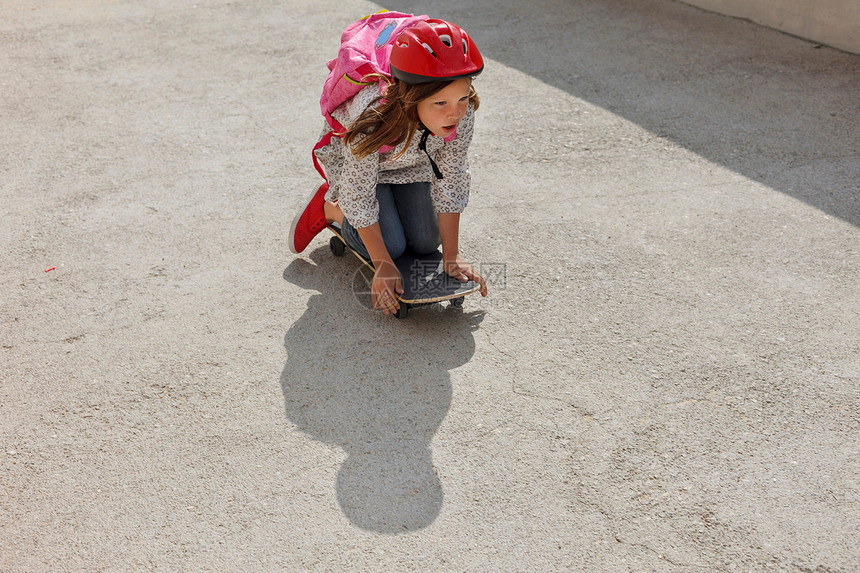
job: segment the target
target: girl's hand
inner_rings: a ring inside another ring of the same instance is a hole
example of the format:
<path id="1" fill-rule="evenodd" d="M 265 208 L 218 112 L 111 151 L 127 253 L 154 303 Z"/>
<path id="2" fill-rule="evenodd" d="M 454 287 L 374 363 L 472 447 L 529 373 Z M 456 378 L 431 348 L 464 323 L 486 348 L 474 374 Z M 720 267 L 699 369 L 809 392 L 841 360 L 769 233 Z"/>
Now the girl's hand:
<path id="1" fill-rule="evenodd" d="M 487 297 L 487 285 L 485 280 L 471 265 L 467 263 L 458 255 L 452 260 L 444 260 L 443 265 L 444 271 L 450 276 L 462 282 L 471 280 L 479 284 L 480 288 L 480 292 L 483 297 Z"/>
<path id="2" fill-rule="evenodd" d="M 383 311 L 385 315 L 396 313 L 400 306 L 399 301 L 394 294 L 403 294 L 402 280 L 400 274 L 395 265 L 391 263 L 380 264 L 374 275 L 371 287 L 372 302 L 375 309 Z"/>

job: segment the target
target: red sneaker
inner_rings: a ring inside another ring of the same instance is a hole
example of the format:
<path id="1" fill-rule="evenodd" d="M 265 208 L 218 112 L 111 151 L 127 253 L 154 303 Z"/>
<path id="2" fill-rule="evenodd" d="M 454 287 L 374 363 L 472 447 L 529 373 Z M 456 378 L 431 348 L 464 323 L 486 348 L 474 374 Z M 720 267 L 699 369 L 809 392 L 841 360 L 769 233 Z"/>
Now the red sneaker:
<path id="1" fill-rule="evenodd" d="M 326 182 L 310 195 L 304 207 L 293 220 L 289 235 L 289 247 L 292 252 L 297 254 L 303 251 L 315 236 L 327 226 L 324 211 L 324 198 L 329 186 Z"/>

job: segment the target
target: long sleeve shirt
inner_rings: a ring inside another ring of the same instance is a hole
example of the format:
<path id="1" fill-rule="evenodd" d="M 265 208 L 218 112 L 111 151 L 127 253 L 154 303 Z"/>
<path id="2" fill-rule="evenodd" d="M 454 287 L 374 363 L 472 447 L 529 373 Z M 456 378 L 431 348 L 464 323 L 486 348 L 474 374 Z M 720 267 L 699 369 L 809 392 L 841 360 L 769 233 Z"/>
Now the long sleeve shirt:
<path id="1" fill-rule="evenodd" d="M 433 135 L 426 140 L 426 153 L 418 148 L 421 133 L 416 133 L 404 154 L 398 158 L 404 147 L 405 141 L 395 148 L 359 159 L 344 144 L 342 138 L 333 137 L 329 144 L 317 150 L 315 154 L 323 165 L 329 182 L 329 190 L 325 198 L 330 201 L 337 200 L 345 216 L 354 228 L 364 228 L 377 222 L 379 207 L 376 198 L 376 184 L 398 184 L 420 182 L 431 182 L 431 201 L 438 213 L 461 213 L 468 203 L 471 179 L 467 156 L 473 133 L 475 112 L 470 104 L 466 114 L 458 124 L 454 136 L 446 139 Z M 363 89 L 333 112 L 332 116 L 344 126 L 349 126 L 379 95 L 378 86 L 373 84 Z M 435 178 L 427 154 L 435 161 L 443 176 L 441 180 Z M 327 133 L 331 128 L 326 124 L 323 133 Z"/>

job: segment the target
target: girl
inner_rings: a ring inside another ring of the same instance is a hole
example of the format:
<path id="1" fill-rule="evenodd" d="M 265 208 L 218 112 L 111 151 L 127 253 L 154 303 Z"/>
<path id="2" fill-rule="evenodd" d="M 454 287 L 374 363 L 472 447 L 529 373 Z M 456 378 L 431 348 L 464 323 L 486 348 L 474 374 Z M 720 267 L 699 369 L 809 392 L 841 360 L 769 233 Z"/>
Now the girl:
<path id="1" fill-rule="evenodd" d="M 400 305 L 394 293 L 402 294 L 402 279 L 393 262 L 407 247 L 420 254 L 431 253 L 441 245 L 445 272 L 458 280 L 478 282 L 482 296 L 487 296 L 486 280 L 459 256 L 459 218 L 468 201 L 470 182 L 467 154 L 479 101 L 471 80 L 483 70 L 483 60 L 473 41 L 463 29 L 444 21 L 432 19 L 420 22 L 402 32 L 393 45 L 389 63 L 394 80 L 380 98 L 378 84 L 372 83 L 331 113 L 347 130 L 315 153 L 325 167 L 329 182 L 315 191 L 293 222 L 290 233 L 290 249 L 297 254 L 327 225 L 337 224 L 350 247 L 369 258 L 376 269 L 371 287 L 373 306 L 387 314 L 396 312 Z"/>

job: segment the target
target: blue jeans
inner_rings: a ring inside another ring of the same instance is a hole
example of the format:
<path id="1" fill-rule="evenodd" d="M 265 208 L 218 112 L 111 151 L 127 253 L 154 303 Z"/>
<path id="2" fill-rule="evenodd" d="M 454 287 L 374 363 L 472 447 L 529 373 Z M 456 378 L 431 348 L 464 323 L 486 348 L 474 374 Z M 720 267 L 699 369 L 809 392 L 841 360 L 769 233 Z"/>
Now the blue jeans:
<path id="1" fill-rule="evenodd" d="M 441 244 L 436 213 L 430 197 L 430 182 L 418 182 L 407 184 L 377 184 L 376 194 L 379 205 L 379 223 L 384 243 L 392 259 L 396 259 L 404 253 L 408 248 L 418 254 L 428 254 L 436 250 Z M 352 248 L 367 258 L 370 258 L 357 230 L 344 218 L 342 226 L 342 235 Z"/>

